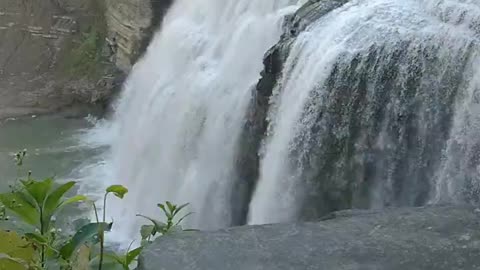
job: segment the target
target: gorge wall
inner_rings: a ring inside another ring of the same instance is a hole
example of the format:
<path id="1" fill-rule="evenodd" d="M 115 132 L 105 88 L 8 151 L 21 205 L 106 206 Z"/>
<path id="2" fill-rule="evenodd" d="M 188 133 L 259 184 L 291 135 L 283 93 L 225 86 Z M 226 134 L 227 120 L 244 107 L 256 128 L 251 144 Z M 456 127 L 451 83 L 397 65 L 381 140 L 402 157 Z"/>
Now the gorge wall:
<path id="1" fill-rule="evenodd" d="M 108 34 L 109 38 L 115 40 L 117 48 L 115 57 L 113 59 L 117 67 L 124 72 L 128 72 L 132 66 L 138 59 L 145 50 L 149 43 L 155 31 L 160 25 L 162 19 L 166 11 L 171 4 L 173 0 L 105 0 L 106 6 L 106 22 L 108 29 Z"/>
<path id="2" fill-rule="evenodd" d="M 0 2 L 0 77 L 0 118 L 68 110 L 75 115 L 81 114 L 86 103 L 101 108 L 110 100 L 115 89 L 120 86 L 124 76 L 145 49 L 154 29 L 160 24 L 162 16 L 170 1 L 138 0 L 134 1 L 120 0 L 46 0 L 42 1 L 30 0 L 6 0 Z"/>

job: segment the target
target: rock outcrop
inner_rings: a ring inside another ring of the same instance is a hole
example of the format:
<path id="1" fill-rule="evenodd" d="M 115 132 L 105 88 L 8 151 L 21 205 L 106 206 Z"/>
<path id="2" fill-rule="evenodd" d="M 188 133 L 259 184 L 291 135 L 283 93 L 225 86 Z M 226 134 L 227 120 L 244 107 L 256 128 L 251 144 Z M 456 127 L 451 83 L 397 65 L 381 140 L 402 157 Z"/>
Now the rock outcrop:
<path id="1" fill-rule="evenodd" d="M 161 22 L 164 13 L 171 3 L 171 0 L 106 0 L 102 1 L 92 0 L 5 0 L 0 2 L 0 77 L 0 118 L 31 114 L 47 113 L 63 110 L 69 110 L 76 114 L 87 104 L 103 107 L 110 99 L 114 91 L 121 83 L 125 75 L 147 46 L 151 37 Z"/>
<path id="2" fill-rule="evenodd" d="M 254 136 L 258 137 L 258 133 L 264 134 L 267 128 L 266 117 L 269 105 L 268 101 L 283 69 L 283 66 L 289 54 L 291 45 L 294 41 L 296 36 L 301 32 L 309 25 L 326 14 L 348 2 L 348 0 L 334 0 L 328 1 L 310 0 L 293 14 L 285 19 L 283 33 L 280 41 L 266 53 L 264 60 L 264 69 L 261 74 L 261 78 L 257 84 L 255 98 L 254 110 L 250 117 L 248 126 L 253 127 Z"/>
<path id="3" fill-rule="evenodd" d="M 165 270 L 169 269 L 184 270 L 188 269 L 203 270 L 250 270 L 254 269 L 271 270 L 311 269 L 326 270 L 371 270 L 375 269 L 390 270 L 429 270 L 480 269 L 480 233 L 478 229 L 480 218 L 479 210 L 468 207 L 445 207 L 436 207 L 392 209 L 381 211 L 357 211 L 353 210 L 334 213 L 319 222 L 238 227 L 214 232 L 185 232 L 159 238 L 143 252 L 140 258 L 139 270 Z"/>
<path id="4" fill-rule="evenodd" d="M 112 88 L 113 78 L 111 70 L 112 66 L 107 63 L 102 63 L 97 56 L 100 55 L 99 48 L 103 10 L 95 1 L 83 0 L 58 1 L 52 0 L 38 1 L 30 0 L 6 0 L 0 2 L 0 74 L 0 117 L 50 112 L 85 103 L 91 104 L 100 103 L 108 97 Z M 86 71 L 94 72 L 96 76 L 87 76 Z"/>
<path id="5" fill-rule="evenodd" d="M 117 67 L 123 71 L 128 72 L 132 66 L 144 51 L 149 43 L 154 31 L 159 27 L 163 16 L 172 2 L 172 0 L 106 0 L 106 20 L 108 27 L 108 37 L 111 41 L 116 43 L 116 54 L 114 58 Z"/>

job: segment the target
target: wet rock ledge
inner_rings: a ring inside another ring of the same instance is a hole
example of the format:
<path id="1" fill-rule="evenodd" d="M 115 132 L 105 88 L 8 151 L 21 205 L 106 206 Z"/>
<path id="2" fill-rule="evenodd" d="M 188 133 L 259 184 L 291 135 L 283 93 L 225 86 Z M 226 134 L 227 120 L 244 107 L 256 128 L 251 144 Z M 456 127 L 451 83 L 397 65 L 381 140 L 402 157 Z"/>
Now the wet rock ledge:
<path id="1" fill-rule="evenodd" d="M 435 207 L 388 209 L 382 211 L 354 210 L 335 212 L 317 222 L 252 226 L 246 226 L 211 232 L 185 232 L 159 238 L 142 253 L 140 260 L 139 270 L 161 270 L 166 269 L 185 270 L 189 269 L 202 270 L 286 270 L 296 269 L 335 270 L 339 269 L 346 270 L 431 270 L 480 269 L 480 214 L 478 209 L 465 206 L 437 206 Z"/>

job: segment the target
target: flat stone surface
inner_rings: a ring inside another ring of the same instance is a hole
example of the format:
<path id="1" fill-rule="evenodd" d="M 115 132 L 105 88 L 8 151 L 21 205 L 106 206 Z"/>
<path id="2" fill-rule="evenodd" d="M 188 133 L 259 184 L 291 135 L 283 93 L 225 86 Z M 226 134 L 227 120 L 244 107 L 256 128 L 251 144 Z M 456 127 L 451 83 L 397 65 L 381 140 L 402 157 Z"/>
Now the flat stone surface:
<path id="1" fill-rule="evenodd" d="M 327 216 L 323 221 L 307 223 L 248 226 L 234 228 L 212 232 L 185 232 L 159 238 L 141 254 L 139 270 L 181 270 L 185 269 L 206 270 L 281 270 L 285 269 L 366 270 L 435 270 L 480 269 L 480 212 L 472 207 L 452 206 L 437 206 L 435 207 L 387 209 L 380 211 L 342 211 Z"/>

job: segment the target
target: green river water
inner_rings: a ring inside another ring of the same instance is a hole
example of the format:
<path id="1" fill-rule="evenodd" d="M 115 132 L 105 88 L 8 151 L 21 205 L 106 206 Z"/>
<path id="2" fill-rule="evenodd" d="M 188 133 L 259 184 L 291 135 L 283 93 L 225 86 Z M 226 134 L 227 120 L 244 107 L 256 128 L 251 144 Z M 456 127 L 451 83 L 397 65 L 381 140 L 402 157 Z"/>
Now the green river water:
<path id="1" fill-rule="evenodd" d="M 53 177 L 58 182 L 74 180 L 78 182 L 75 192 L 85 194 L 94 199 L 99 199 L 91 194 L 105 179 L 89 179 L 94 178 L 87 169 L 97 165 L 104 158 L 100 157 L 105 151 L 104 147 L 89 144 L 85 138 L 94 125 L 86 119 L 71 119 L 47 116 L 49 117 L 24 118 L 0 121 L 0 192 L 5 192 L 9 190 L 9 185 L 13 184 L 19 175 L 24 177 L 31 169 L 33 178 L 39 180 L 49 177 Z M 67 209 L 63 216 L 71 221 L 77 219 L 88 217 L 87 206 L 79 208 L 75 207 Z M 27 156 L 23 165 L 20 169 L 15 165 L 14 158 L 15 153 L 23 149 L 27 149 Z"/>
<path id="2" fill-rule="evenodd" d="M 90 147 L 81 141 L 82 134 L 88 130 L 92 125 L 84 119 L 69 119 L 58 117 L 42 117 L 38 118 L 25 118 L 17 120 L 9 120 L 0 122 L 0 169 L 2 178 L 0 181 L 0 191 L 4 191 L 8 186 L 17 176 L 18 170 L 13 161 L 14 154 L 20 150 L 27 149 L 28 154 L 23 167 L 24 171 L 31 170 L 35 178 L 55 177 L 57 179 L 64 179 L 73 176 L 73 170 L 92 157 L 97 155 L 98 149 Z"/>

